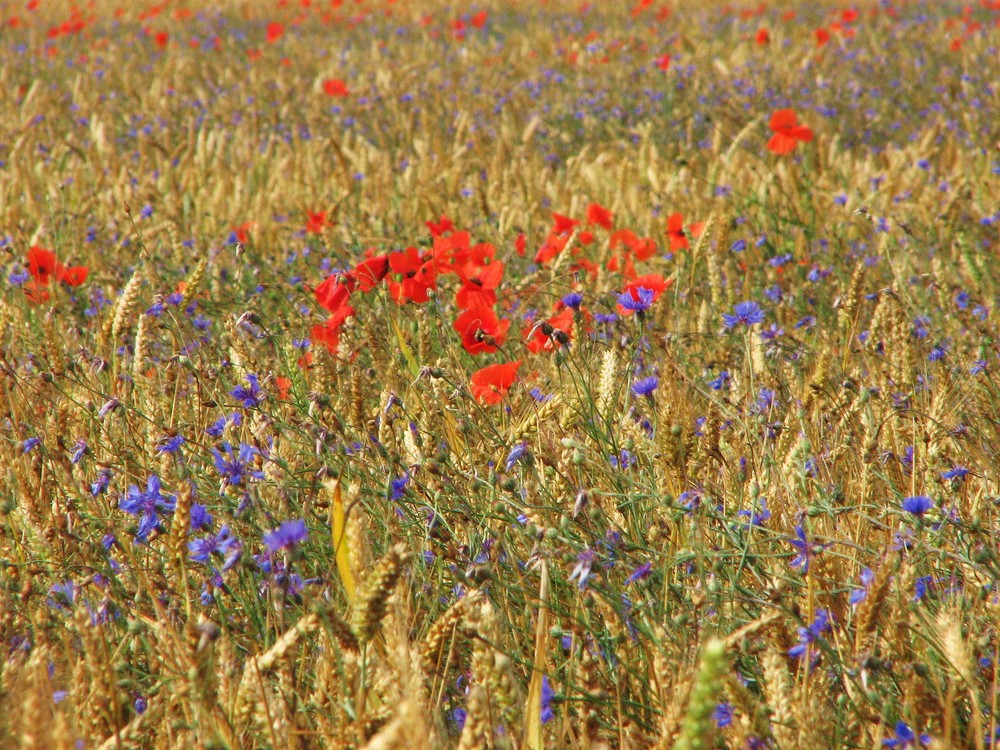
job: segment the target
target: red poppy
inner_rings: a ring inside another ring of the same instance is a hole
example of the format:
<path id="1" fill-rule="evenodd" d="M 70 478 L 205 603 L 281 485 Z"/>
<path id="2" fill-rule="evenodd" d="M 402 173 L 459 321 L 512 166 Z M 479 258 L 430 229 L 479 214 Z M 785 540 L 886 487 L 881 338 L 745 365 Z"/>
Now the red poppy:
<path id="1" fill-rule="evenodd" d="M 561 234 L 556 232 L 551 232 L 546 238 L 544 242 L 535 255 L 534 262 L 538 264 L 543 264 L 556 257 L 562 252 L 569 240 L 569 234 L 565 233 Z"/>
<path id="2" fill-rule="evenodd" d="M 519 257 L 524 257 L 526 252 L 526 236 L 523 232 L 519 233 L 515 241 L 515 250 Z"/>
<path id="3" fill-rule="evenodd" d="M 686 249 L 690 247 L 689 240 L 683 229 L 683 218 L 682 214 L 676 212 L 668 217 L 666 234 L 669 241 L 671 251 L 676 251 L 682 249 Z"/>
<path id="4" fill-rule="evenodd" d="M 655 59 L 654 63 L 657 68 L 662 71 L 667 71 L 670 65 L 671 60 L 671 56 L 668 54 L 663 54 Z"/>
<path id="5" fill-rule="evenodd" d="M 820 47 L 826 44 L 830 38 L 830 34 L 825 28 L 821 27 L 815 30 L 814 34 L 816 46 Z"/>
<path id="6" fill-rule="evenodd" d="M 311 330 L 311 337 L 313 341 L 324 345 L 330 354 L 336 355 L 338 351 L 340 330 L 339 326 L 333 326 L 326 324 L 314 325 Z"/>
<path id="7" fill-rule="evenodd" d="M 770 36 L 769 32 L 767 28 L 760 28 L 755 37 L 755 40 L 758 45 L 765 45 L 769 44 L 770 40 Z"/>
<path id="8" fill-rule="evenodd" d="M 62 266 L 57 260 L 54 252 L 38 246 L 31 246 L 27 255 L 29 271 L 36 282 L 43 286 L 48 285 L 52 276 L 59 276 L 63 270 Z"/>
<path id="9" fill-rule="evenodd" d="M 433 260 L 428 255 L 423 255 L 414 247 L 408 247 L 403 251 L 397 251 L 389 254 L 389 265 L 392 273 L 403 276 L 399 281 L 392 280 L 387 282 L 390 294 L 395 301 L 401 304 L 407 301 L 421 303 L 429 301 L 428 291 L 436 288 L 436 280 L 437 274 Z"/>
<path id="10" fill-rule="evenodd" d="M 318 303 L 325 309 L 332 312 L 347 304 L 351 294 L 355 288 L 356 280 L 350 274 L 334 274 L 327 277 L 320 285 L 315 288 L 314 293 Z"/>
<path id="11" fill-rule="evenodd" d="M 813 132 L 808 126 L 798 124 L 797 117 L 793 109 L 785 109 L 774 112 L 768 126 L 775 133 L 767 143 L 767 148 L 775 154 L 788 154 L 792 152 L 799 141 L 808 142 L 813 139 Z"/>
<path id="12" fill-rule="evenodd" d="M 373 289 L 387 276 L 389 269 L 389 264 L 388 255 L 384 254 L 371 257 L 357 264 L 352 272 L 357 281 L 359 287 L 362 292 L 367 292 Z"/>
<path id="13" fill-rule="evenodd" d="M 553 219 L 554 223 L 553 232 L 557 234 L 569 233 L 577 226 L 581 223 L 580 222 L 569 217 L 555 213 L 553 213 Z"/>
<path id="14" fill-rule="evenodd" d="M 496 303 L 496 290 L 502 280 L 505 268 L 503 262 L 491 259 L 485 264 L 470 260 L 456 269 L 457 274 L 464 284 L 456 294 L 456 303 L 460 308 L 465 309 L 476 307 L 490 307 Z"/>
<path id="15" fill-rule="evenodd" d="M 476 307 L 464 311 L 458 316 L 453 324 L 454 330 L 461 336 L 463 346 L 468 353 L 473 354 L 494 352 L 503 343 L 510 325 L 510 320 L 499 320 L 494 310 L 488 307 Z"/>
<path id="16" fill-rule="evenodd" d="M 169 41 L 169 36 L 168 32 L 160 31 L 155 34 L 154 39 L 156 44 L 161 48 L 166 47 Z"/>
<path id="17" fill-rule="evenodd" d="M 489 405 L 499 404 L 517 378 L 517 372 L 521 364 L 521 359 L 514 362 L 491 365 L 476 371 L 471 377 L 471 391 L 474 398 L 482 404 Z"/>
<path id="18" fill-rule="evenodd" d="M 610 240 L 610 246 L 613 250 L 620 245 L 625 245 L 626 248 L 635 255 L 636 259 L 641 261 L 647 260 L 655 254 L 657 247 L 655 241 L 650 238 L 640 238 L 632 231 L 627 229 L 623 229 L 612 234 Z"/>
<path id="19" fill-rule="evenodd" d="M 277 376 L 275 379 L 275 384 L 278 390 L 278 396 L 279 400 L 288 400 L 289 393 L 292 382 L 289 378 L 282 376 Z"/>
<path id="20" fill-rule="evenodd" d="M 470 23 L 474 28 L 481 29 L 484 27 L 488 19 L 488 11 L 482 10 L 474 14 L 470 19 Z"/>
<path id="21" fill-rule="evenodd" d="M 526 338 L 528 350 L 533 353 L 537 353 L 541 351 L 553 351 L 569 343 L 572 337 L 572 328 L 574 312 L 572 308 L 564 307 L 560 312 L 544 321 L 535 323 L 526 327 L 522 333 Z"/>
<path id="22" fill-rule="evenodd" d="M 83 284 L 87 277 L 89 271 L 88 267 L 82 266 L 64 268 L 58 275 L 58 280 L 70 286 L 75 287 Z"/>
<path id="23" fill-rule="evenodd" d="M 328 96 L 335 97 L 346 97 L 350 93 L 344 81 L 340 79 L 327 79 L 323 81 L 323 89 Z"/>
<path id="24" fill-rule="evenodd" d="M 596 225 L 608 230 L 612 230 L 612 225 L 613 216 L 612 212 L 597 203 L 592 203 L 588 206 L 587 213 L 587 222 L 591 225 Z"/>
<path id="25" fill-rule="evenodd" d="M 315 212 L 307 211 L 306 231 L 310 233 L 320 234 L 327 225 L 327 212 L 323 211 Z"/>
<path id="26" fill-rule="evenodd" d="M 451 220 L 447 216 L 442 215 L 437 223 L 430 221 L 425 222 L 426 227 L 427 226 L 433 237 L 439 237 L 454 231 L 455 227 Z"/>
<path id="27" fill-rule="evenodd" d="M 266 39 L 267 43 L 272 44 L 276 42 L 284 35 L 285 31 L 284 25 L 278 22 L 270 22 L 266 28 Z"/>

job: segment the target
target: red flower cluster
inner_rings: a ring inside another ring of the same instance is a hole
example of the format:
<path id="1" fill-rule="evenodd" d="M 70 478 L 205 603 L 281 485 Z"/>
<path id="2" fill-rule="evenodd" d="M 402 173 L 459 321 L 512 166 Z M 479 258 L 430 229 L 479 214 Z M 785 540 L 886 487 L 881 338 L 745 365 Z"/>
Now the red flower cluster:
<path id="1" fill-rule="evenodd" d="M 89 269 L 85 266 L 66 267 L 58 261 L 54 252 L 38 246 L 32 246 L 27 253 L 28 270 L 32 277 L 23 287 L 29 299 L 34 302 L 46 302 L 49 298 L 49 292 L 44 288 L 50 285 L 52 278 L 69 286 L 74 287 L 82 285 L 87 277 Z"/>

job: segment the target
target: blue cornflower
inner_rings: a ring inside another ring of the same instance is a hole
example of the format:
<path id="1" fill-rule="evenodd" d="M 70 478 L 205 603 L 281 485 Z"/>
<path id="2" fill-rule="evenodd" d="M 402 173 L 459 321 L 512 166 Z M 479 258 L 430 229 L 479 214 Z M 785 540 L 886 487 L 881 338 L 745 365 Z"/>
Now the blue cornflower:
<path id="1" fill-rule="evenodd" d="M 591 572 L 592 567 L 596 559 L 596 553 L 593 549 L 587 548 L 578 555 L 578 563 L 569 576 L 570 581 L 577 579 L 578 583 L 578 587 L 581 591 L 586 588 Z"/>
<path id="2" fill-rule="evenodd" d="M 410 478 L 409 472 L 404 472 L 403 476 L 391 480 L 390 485 L 391 492 L 390 497 L 390 501 L 397 501 L 403 497 L 406 491 Z"/>
<path id="3" fill-rule="evenodd" d="M 849 602 L 852 606 L 856 606 L 866 599 L 875 576 L 874 572 L 868 567 L 862 569 L 859 577 L 861 582 L 862 586 L 852 591 L 849 598 Z"/>
<path id="4" fill-rule="evenodd" d="M 242 543 L 232 535 L 228 525 L 223 525 L 218 533 L 204 537 L 192 540 L 188 545 L 191 560 L 207 565 L 213 555 L 218 555 L 224 558 L 223 571 L 230 569 L 238 559 L 242 548 Z"/>
<path id="5" fill-rule="evenodd" d="M 256 374 L 251 373 L 246 376 L 248 386 L 237 386 L 229 393 L 241 402 L 244 408 L 254 408 L 259 406 L 264 397 L 264 393 L 260 388 L 258 378 Z"/>
<path id="6" fill-rule="evenodd" d="M 160 445 L 156 447 L 157 452 L 163 453 L 176 454 L 180 452 L 181 447 L 184 443 L 185 439 L 183 435 L 176 435 L 172 437 L 168 436 L 162 439 Z"/>
<path id="7" fill-rule="evenodd" d="M 652 571 L 652 562 L 646 562 L 641 565 L 626 578 L 625 583 L 626 587 L 631 584 L 643 579 L 650 575 Z"/>
<path id="8" fill-rule="evenodd" d="M 263 479 L 264 473 L 258 470 L 248 470 L 249 462 L 260 452 L 253 446 L 242 442 L 237 453 L 229 442 L 224 442 L 222 446 L 225 456 L 217 449 L 212 449 L 215 467 L 224 480 L 231 485 L 239 485 L 243 483 L 244 475 L 254 479 Z"/>
<path id="9" fill-rule="evenodd" d="M 735 252 L 741 252 L 745 250 L 747 246 L 747 243 L 745 239 L 739 239 L 733 243 L 730 248 L 730 251 Z"/>
<path id="10" fill-rule="evenodd" d="M 714 390 L 720 390 L 728 384 L 730 380 L 730 374 L 726 371 L 722 371 L 717 378 L 709 382 L 709 386 Z"/>
<path id="11" fill-rule="evenodd" d="M 282 549 L 290 549 L 299 543 L 307 539 L 308 533 L 304 520 L 292 520 L 282 524 L 278 529 L 265 533 L 263 541 L 269 552 L 274 553 Z"/>
<path id="12" fill-rule="evenodd" d="M 649 309 L 654 299 L 654 291 L 645 287 L 640 286 L 636 288 L 628 290 L 618 296 L 618 303 L 623 309 L 637 313 L 642 313 Z"/>
<path id="13" fill-rule="evenodd" d="M 583 301 L 583 295 L 578 292 L 571 292 L 563 297 L 561 301 L 565 306 L 578 311 Z"/>
<path id="14" fill-rule="evenodd" d="M 931 737 L 925 733 L 918 735 L 903 721 L 899 721 L 896 725 L 895 730 L 895 737 L 887 738 L 883 740 L 883 746 L 887 747 L 904 748 L 915 748 L 919 746 L 929 746 L 931 741 Z"/>
<path id="15" fill-rule="evenodd" d="M 914 589 L 914 601 L 921 601 L 934 583 L 933 576 L 928 575 L 928 576 L 919 577 L 915 582 Z"/>
<path id="16" fill-rule="evenodd" d="M 717 728 L 724 728 L 732 724 L 733 716 L 733 705 L 727 702 L 718 703 L 711 717 L 715 720 Z"/>
<path id="17" fill-rule="evenodd" d="M 633 382 L 631 389 L 634 395 L 638 397 L 645 396 L 650 396 L 654 390 L 659 386 L 659 377 L 653 376 L 644 378 L 638 379 Z"/>
<path id="18" fill-rule="evenodd" d="M 159 524 L 159 513 L 173 513 L 176 503 L 176 497 L 172 495 L 163 495 L 160 480 L 156 475 L 151 475 L 148 479 L 145 493 L 135 485 L 129 485 L 126 495 L 119 499 L 119 508 L 125 512 L 140 517 L 136 537 L 140 542 L 145 542 L 150 534 Z"/>
<path id="19" fill-rule="evenodd" d="M 40 444 L 41 442 L 40 438 L 35 437 L 31 437 L 23 441 L 22 446 L 22 453 L 28 453 Z"/>
<path id="20" fill-rule="evenodd" d="M 947 471 L 941 473 L 941 478 L 947 480 L 962 480 L 969 474 L 969 470 L 966 468 L 958 465 Z"/>
<path id="21" fill-rule="evenodd" d="M 807 572 L 812 557 L 825 549 L 826 545 L 811 543 L 808 541 L 806 533 L 801 523 L 795 527 L 796 536 L 790 539 L 789 543 L 799 552 L 791 562 L 791 566 L 800 568 L 803 574 Z"/>
<path id="22" fill-rule="evenodd" d="M 788 656 L 795 658 L 800 658 L 805 655 L 808 650 L 810 645 L 818 639 L 822 633 L 830 628 L 829 617 L 828 611 L 824 609 L 819 609 L 816 613 L 813 623 L 806 627 L 802 627 L 798 628 L 799 644 L 788 650 Z"/>
<path id="23" fill-rule="evenodd" d="M 551 706 L 555 693 L 551 686 L 547 675 L 542 677 L 541 700 L 541 712 L 540 719 L 543 724 L 551 721 L 554 717 L 554 713 Z"/>
<path id="24" fill-rule="evenodd" d="M 732 328 L 738 325 L 746 325 L 747 327 L 764 322 L 765 316 L 765 312 L 757 302 L 752 301 L 748 301 L 735 304 L 733 314 L 723 313 L 723 321 L 726 328 Z"/>
<path id="25" fill-rule="evenodd" d="M 919 518 L 923 516 L 927 511 L 934 507 L 933 501 L 928 496 L 911 496 L 903 499 L 902 504 L 902 509 L 907 512 Z"/>
<path id="26" fill-rule="evenodd" d="M 86 441 L 79 439 L 74 446 L 74 450 L 71 456 L 71 464 L 77 464 L 89 450 Z"/>
<path id="27" fill-rule="evenodd" d="M 95 497 L 107 491 L 112 475 L 111 469 L 103 468 L 98 471 L 96 479 L 91 485 L 90 489 L 92 496 Z"/>
<path id="28" fill-rule="evenodd" d="M 210 528 L 214 520 L 205 506 L 199 503 L 193 503 L 190 512 L 190 527 L 192 531 L 204 530 Z"/>
<path id="29" fill-rule="evenodd" d="M 510 472 L 515 464 L 528 453 L 528 446 L 526 442 L 521 442 L 514 446 L 510 451 L 505 461 L 505 471 Z"/>
<path id="30" fill-rule="evenodd" d="M 759 502 L 760 507 L 760 511 L 755 511 L 751 509 L 745 509 L 738 511 L 737 516 L 748 518 L 750 522 L 749 526 L 744 526 L 745 529 L 751 526 L 763 526 L 771 517 L 771 512 L 767 509 L 766 498 L 761 498 Z"/>

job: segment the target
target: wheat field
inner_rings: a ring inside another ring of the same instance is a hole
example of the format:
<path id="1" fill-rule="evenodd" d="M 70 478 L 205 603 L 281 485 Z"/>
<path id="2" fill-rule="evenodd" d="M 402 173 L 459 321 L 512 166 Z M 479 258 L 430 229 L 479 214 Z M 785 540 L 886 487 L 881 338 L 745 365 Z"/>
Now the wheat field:
<path id="1" fill-rule="evenodd" d="M 1000 273 L 1000 3 L 909 0 L 736 3 L 568 1 L 307 0 L 131 3 L 36 0 L 0 3 L 0 285 L 0 636 L 0 748 L 748 748 L 988 748 L 1000 735 L 998 676 L 1000 445 L 997 314 Z"/>

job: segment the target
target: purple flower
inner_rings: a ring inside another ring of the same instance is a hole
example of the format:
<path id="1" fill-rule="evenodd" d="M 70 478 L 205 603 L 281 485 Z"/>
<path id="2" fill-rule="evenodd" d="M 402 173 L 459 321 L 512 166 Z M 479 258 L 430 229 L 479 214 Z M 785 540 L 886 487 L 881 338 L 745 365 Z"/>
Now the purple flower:
<path id="1" fill-rule="evenodd" d="M 540 718 L 542 723 L 547 723 L 554 718 L 554 713 L 551 706 L 555 693 L 551 686 L 547 675 L 542 677 L 541 702 L 541 714 Z"/>
<path id="2" fill-rule="evenodd" d="M 654 390 L 658 387 L 660 378 L 653 376 L 635 380 L 631 387 L 633 394 L 638 397 L 645 396 L 650 396 Z"/>
<path id="3" fill-rule="evenodd" d="M 654 294 L 653 290 L 641 286 L 631 290 L 627 290 L 618 296 L 618 303 L 623 309 L 638 313 L 642 313 L 649 309 L 654 299 Z"/>
<path id="4" fill-rule="evenodd" d="M 923 516 L 927 511 L 934 507 L 933 501 L 928 496 L 912 496 L 904 498 L 902 502 L 902 509 L 907 512 L 919 518 Z"/>
<path id="5" fill-rule="evenodd" d="M 733 314 L 723 313 L 723 321 L 726 328 L 732 328 L 740 325 L 744 325 L 748 327 L 763 322 L 765 318 L 765 313 L 759 304 L 753 301 L 748 301 L 735 304 Z"/>
<path id="6" fill-rule="evenodd" d="M 410 476 L 408 472 L 404 472 L 403 476 L 391 480 L 390 485 L 391 490 L 390 501 L 397 501 L 402 498 L 406 491 L 407 486 L 410 480 Z"/>
<path id="7" fill-rule="evenodd" d="M 569 580 L 578 579 L 578 588 L 582 591 L 586 588 L 591 572 L 592 566 L 596 559 L 596 552 L 588 547 L 580 553 L 578 557 L 578 563 L 569 576 Z"/>
<path id="8" fill-rule="evenodd" d="M 887 747 L 902 748 L 915 748 L 919 746 L 929 746 L 931 741 L 930 736 L 925 733 L 918 736 L 913 731 L 905 722 L 900 721 L 896 724 L 895 731 L 895 737 L 887 738 L 883 740 L 883 746 Z"/>
<path id="9" fill-rule="evenodd" d="M 646 562 L 641 565 L 626 578 L 625 583 L 626 587 L 631 584 L 643 579 L 650 575 L 652 571 L 652 562 Z"/>
<path id="10" fill-rule="evenodd" d="M 192 540 L 188 545 L 191 560 L 207 565 L 214 554 L 225 558 L 223 570 L 227 570 L 234 565 L 242 549 L 242 543 L 232 535 L 228 525 L 223 525 L 217 534 Z"/>
<path id="11" fill-rule="evenodd" d="M 856 606 L 866 599 L 875 576 L 871 569 L 866 567 L 860 573 L 861 588 L 856 589 L 851 592 L 849 599 L 851 606 Z"/>
<path id="12" fill-rule="evenodd" d="M 578 292 L 571 292 L 563 297 L 561 301 L 565 306 L 578 311 L 583 301 L 583 296 Z"/>
<path id="13" fill-rule="evenodd" d="M 181 447 L 185 441 L 184 436 L 179 434 L 172 437 L 168 436 L 162 439 L 161 444 L 156 447 L 157 452 L 173 454 L 179 453 Z"/>
<path id="14" fill-rule="evenodd" d="M 246 376 L 248 386 L 237 386 L 229 393 L 242 403 L 243 407 L 248 409 L 259 406 L 264 397 L 264 392 L 260 389 L 258 379 L 256 374 L 251 373 Z"/>
<path id="15" fill-rule="evenodd" d="M 130 485 L 125 496 L 121 497 L 119 501 L 119 508 L 125 512 L 140 517 L 138 528 L 136 534 L 137 541 L 145 542 L 152 531 L 159 526 L 159 513 L 173 513 L 177 501 L 175 496 L 162 494 L 160 479 L 155 475 L 151 475 L 147 481 L 147 488 L 145 492 L 141 491 L 136 485 Z"/>
<path id="16" fill-rule="evenodd" d="M 239 485 L 243 483 L 244 475 L 256 479 L 261 479 L 265 476 L 262 471 L 247 469 L 254 456 L 259 455 L 259 451 L 251 445 L 242 442 L 237 453 L 229 442 L 224 442 L 222 446 L 225 456 L 217 449 L 212 449 L 215 467 L 227 484 L 232 485 Z"/>
<path id="17" fill-rule="evenodd" d="M 804 628 L 802 627 L 798 628 L 799 644 L 789 649 L 788 655 L 793 658 L 801 658 L 806 654 L 810 646 L 819 638 L 822 633 L 830 628 L 829 617 L 828 611 L 824 609 L 819 609 L 816 613 L 813 623 Z"/>
<path id="18" fill-rule="evenodd" d="M 528 452 L 528 445 L 524 441 L 514 446 L 509 453 L 505 461 L 505 471 L 510 472 L 515 464 L 523 458 Z"/>
<path id="19" fill-rule="evenodd" d="M 41 443 L 40 439 L 36 437 L 32 437 L 25 440 L 22 444 L 22 453 L 28 453 L 36 447 Z"/>
<path id="20" fill-rule="evenodd" d="M 98 471 L 96 479 L 91 485 L 90 489 L 92 496 L 95 497 L 107 491 L 112 475 L 111 469 L 103 468 Z"/>
<path id="21" fill-rule="evenodd" d="M 724 702 L 717 705 L 711 717 L 715 720 L 717 728 L 724 728 L 732 724 L 733 716 L 733 705 L 727 702 Z"/>
<path id="22" fill-rule="evenodd" d="M 282 524 L 278 529 L 265 533 L 263 541 L 269 552 L 274 553 L 282 549 L 290 549 L 308 537 L 306 526 L 303 520 L 292 520 Z"/>
<path id="23" fill-rule="evenodd" d="M 790 539 L 790 544 L 799 552 L 791 562 L 791 566 L 800 568 L 803 574 L 807 572 L 812 557 L 825 549 L 826 545 L 811 543 L 807 540 L 806 532 L 801 524 L 795 527 L 796 536 Z"/>
<path id="24" fill-rule="evenodd" d="M 960 466 L 956 466 L 950 470 L 941 473 L 941 478 L 947 480 L 962 480 L 969 474 L 969 470 L 967 468 Z"/>

